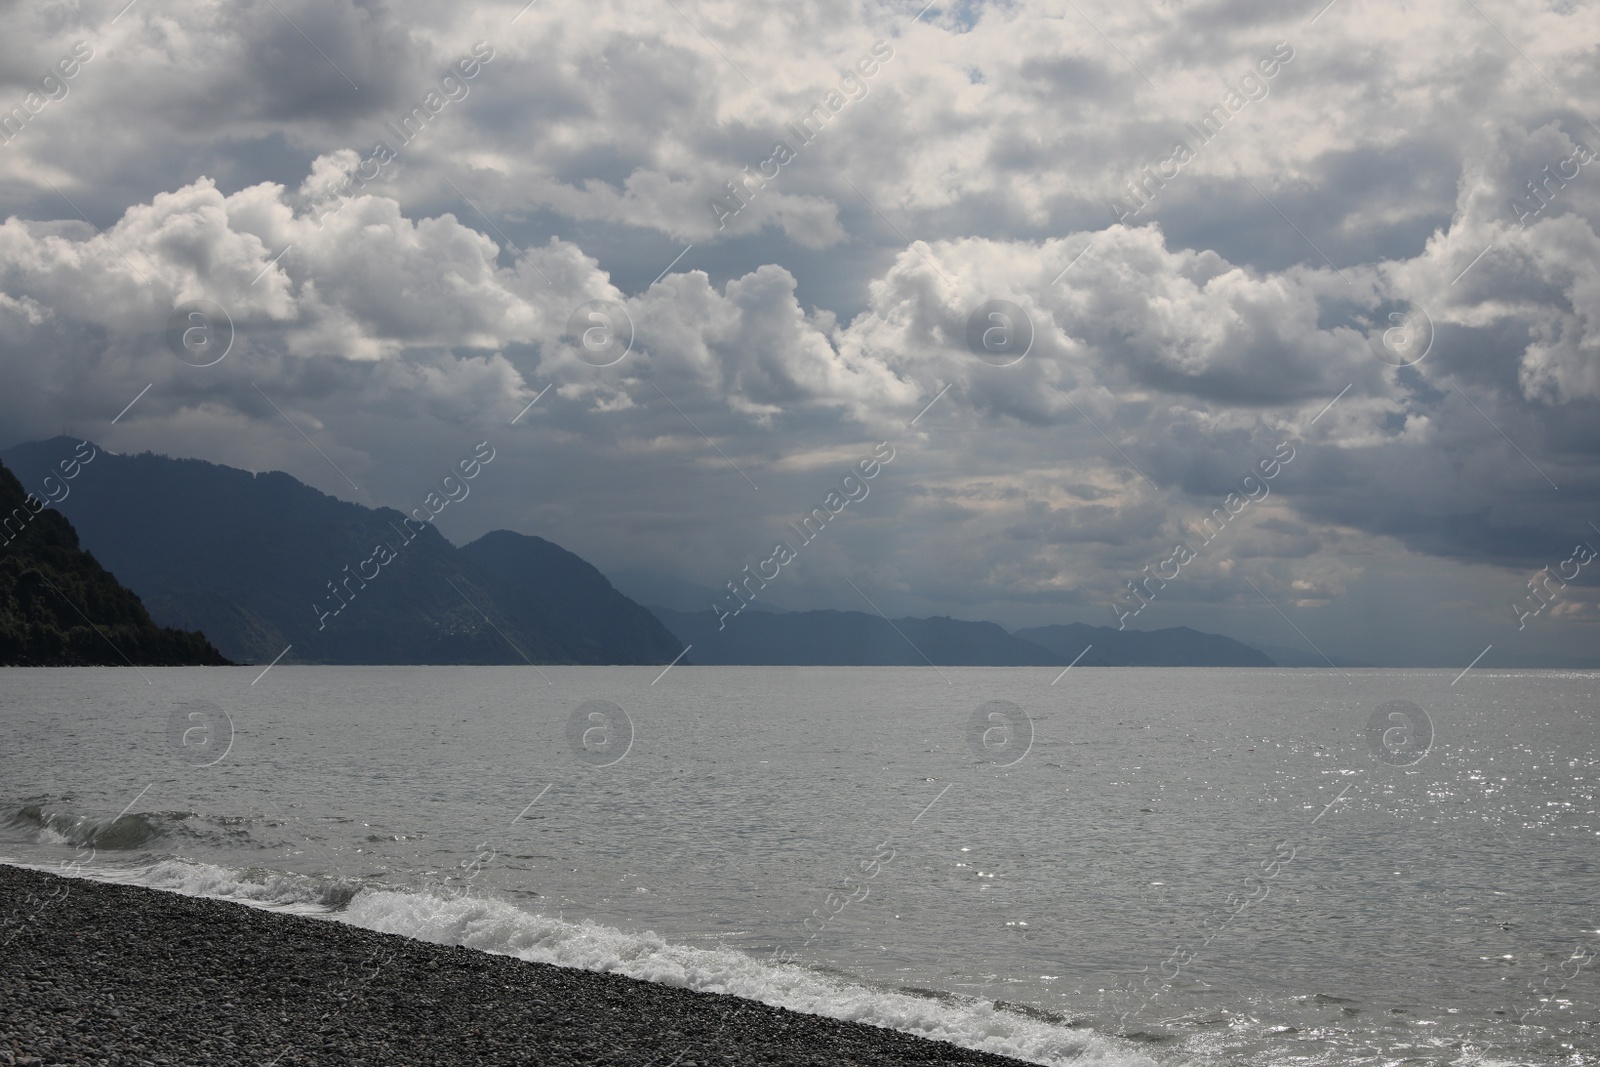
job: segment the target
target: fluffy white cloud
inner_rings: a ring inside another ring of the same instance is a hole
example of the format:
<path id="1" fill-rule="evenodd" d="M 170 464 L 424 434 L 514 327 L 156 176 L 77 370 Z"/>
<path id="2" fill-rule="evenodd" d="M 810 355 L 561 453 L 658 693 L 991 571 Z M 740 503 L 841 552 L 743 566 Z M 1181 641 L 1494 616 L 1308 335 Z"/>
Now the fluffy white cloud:
<path id="1" fill-rule="evenodd" d="M 1578 9 L 1517 0 L 1470 17 L 1443 6 L 1344 0 L 1319 16 L 1274 5 L 995 5 L 956 9 L 815 2 L 771 12 L 728 3 L 373 8 L 350 0 L 244 8 L 181 0 L 172 5 L 17 12 L 1 49 L 6 109 L 81 38 L 95 54 L 0 147 L 0 363 L 11 387 L 0 399 L 10 441 L 73 427 L 118 447 L 155 447 L 250 466 L 283 466 L 337 493 L 349 488 L 284 423 L 285 415 L 377 498 L 405 492 L 402 467 L 506 421 L 553 386 L 517 429 L 542 492 L 486 505 L 479 521 L 535 529 L 613 562 L 633 559 L 707 579 L 809 498 L 808 479 L 863 441 L 895 439 L 908 458 L 830 554 L 813 554 L 806 598 L 839 604 L 862 566 L 910 609 L 1035 621 L 1100 604 L 1283 439 L 1303 442 L 1303 454 L 1225 550 L 1200 561 L 1172 601 L 1239 606 L 1245 573 L 1283 603 L 1332 617 L 1377 565 L 1422 558 L 1521 567 L 1578 531 L 1596 499 L 1600 191 L 1593 95 L 1599 30 Z M 163 335 L 175 306 L 201 297 L 226 308 L 238 333 L 227 361 L 197 370 L 170 354 Z M 563 339 L 575 308 L 595 299 L 621 305 L 633 348 L 615 367 L 591 367 Z M 969 317 L 994 299 L 1023 308 L 1035 336 L 1026 359 L 997 368 L 968 350 Z M 1398 370 L 1382 339 L 1398 313 L 1432 345 L 1422 362 Z M 447 103 L 424 103 L 475 44 L 491 56 Z M 334 212 L 329 197 L 382 144 L 394 157 Z M 392 125 L 419 105 L 436 113 L 404 144 Z M 1143 182 L 1148 205 L 1114 224 L 1130 182 Z M 1204 143 L 1191 127 L 1216 106 L 1225 121 Z M 727 214 L 730 180 L 748 201 Z"/>

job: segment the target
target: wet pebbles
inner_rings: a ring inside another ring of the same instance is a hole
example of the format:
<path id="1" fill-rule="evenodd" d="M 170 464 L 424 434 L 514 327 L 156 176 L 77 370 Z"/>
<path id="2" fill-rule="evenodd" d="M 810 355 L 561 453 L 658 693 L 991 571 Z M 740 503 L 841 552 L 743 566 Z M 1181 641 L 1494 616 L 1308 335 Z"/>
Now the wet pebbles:
<path id="1" fill-rule="evenodd" d="M 1017 1061 L 865 1025 L 801 1014 L 730 996 L 685 991 L 611 975 L 567 969 L 361 930 L 341 924 L 122 885 L 88 882 L 0 865 L 0 1065 L 63 1064 L 168 1065 L 209 1064 L 614 1064 L 629 1067 L 704 1067 L 708 1065 L 979 1064 L 1016 1067 Z"/>

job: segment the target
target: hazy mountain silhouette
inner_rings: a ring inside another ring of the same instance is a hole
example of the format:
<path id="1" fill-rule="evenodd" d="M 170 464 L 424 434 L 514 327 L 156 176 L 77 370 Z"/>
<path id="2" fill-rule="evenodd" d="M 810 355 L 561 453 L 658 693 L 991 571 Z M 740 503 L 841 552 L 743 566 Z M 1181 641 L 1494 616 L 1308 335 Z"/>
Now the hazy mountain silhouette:
<path id="1" fill-rule="evenodd" d="M 60 505 L 88 546 L 141 598 L 160 623 L 203 629 L 226 656 L 245 661 L 268 662 L 292 644 L 285 661 L 355 664 L 514 663 L 653 664 L 670 662 L 683 647 L 652 615 L 622 595 L 589 563 L 547 541 L 499 530 L 459 550 L 437 532 L 389 508 L 369 508 L 330 497 L 279 471 L 257 474 L 197 460 L 103 452 L 76 477 Z M 59 438 L 16 446 L 2 453 L 25 482 L 38 483 L 77 442 Z"/>
<path id="2" fill-rule="evenodd" d="M 648 611 L 615 589 L 602 573 L 575 554 L 543 538 L 502 530 L 491 532 L 458 550 L 458 556 L 480 583 L 492 583 L 498 600 L 517 604 L 517 616 L 524 627 L 533 626 L 558 637 L 562 663 L 670 662 L 681 650 L 681 643 Z M 617 659 L 618 650 L 627 650 L 629 656 L 646 658 Z"/>
<path id="3" fill-rule="evenodd" d="M 1049 666 L 1057 658 L 1041 647 L 1007 633 L 1001 626 L 990 622 L 968 622 L 945 617 L 889 620 L 862 612 L 828 610 L 776 613 L 747 611 L 727 619 L 719 632 L 718 616 L 709 609 L 688 613 L 655 606 L 652 610 L 680 640 L 693 646 L 687 657 L 694 664 L 883 666 L 918 665 Z"/>
<path id="4" fill-rule="evenodd" d="M 908 665 L 1065 666 L 1085 651 L 1081 666 L 1273 666 L 1271 657 L 1229 638 L 1181 627 L 1153 631 L 1117 630 L 1077 623 L 1007 631 L 995 623 L 936 618 L 894 620 L 852 611 L 744 611 L 720 629 L 710 590 L 649 572 L 619 572 L 626 587 L 669 595 L 671 604 L 708 603 L 702 610 L 639 607 L 582 558 L 542 538 L 498 530 L 460 548 L 396 510 L 342 502 L 279 472 L 255 474 L 198 460 L 104 452 L 64 482 L 57 465 L 82 445 L 69 437 L 17 446 L 2 453 L 26 484 L 41 485 L 53 474 L 66 536 L 77 535 L 141 600 L 156 624 L 203 630 L 223 655 L 241 661 L 268 662 L 293 645 L 284 662 L 367 663 L 667 663 L 692 644 L 684 663 L 762 665 Z M 13 604 L 14 627 L 31 618 Z M 57 612 L 50 625 L 71 627 Z M 74 643 L 75 655 L 93 655 Z"/>
<path id="5" fill-rule="evenodd" d="M 81 547 L 73 526 L 59 511 L 45 507 L 45 497 L 30 494 L 12 472 L 0 464 L 0 637 L 0 666 L 177 665 L 222 665 L 228 662 L 201 634 L 158 627 L 138 598 Z M 52 460 L 86 471 L 75 441 L 66 440 L 66 446 Z M 54 468 L 53 495 L 61 493 L 61 470 Z"/>
<path id="6" fill-rule="evenodd" d="M 829 610 L 758 614 L 751 610 L 722 620 L 711 610 L 684 612 L 653 605 L 651 609 L 681 641 L 692 646 L 686 660 L 697 664 L 762 665 L 915 666 L 931 663 L 941 666 L 1067 666 L 1088 649 L 1078 664 L 1085 666 L 1275 666 L 1269 656 L 1229 638 L 1181 627 L 1152 631 L 1123 631 L 1080 624 L 1047 626 L 1008 632 L 995 623 L 962 621 L 946 617 L 888 619 L 860 612 Z"/>
<path id="7" fill-rule="evenodd" d="M 1110 627 L 1074 623 L 1019 629 L 1014 635 L 1048 649 L 1068 664 L 1082 652 L 1081 666 L 1196 666 L 1271 667 L 1276 665 L 1272 659 L 1256 649 L 1224 636 L 1197 631 L 1183 626 L 1148 631 L 1115 629 Z"/>

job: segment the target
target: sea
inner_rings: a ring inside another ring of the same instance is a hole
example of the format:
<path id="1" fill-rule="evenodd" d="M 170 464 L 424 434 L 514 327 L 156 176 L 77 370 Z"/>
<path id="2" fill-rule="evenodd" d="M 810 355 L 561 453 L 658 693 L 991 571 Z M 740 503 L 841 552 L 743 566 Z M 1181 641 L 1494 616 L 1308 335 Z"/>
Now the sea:
<path id="1" fill-rule="evenodd" d="M 0 862 L 269 908 L 488 952 L 742 997 L 1047 1064 L 1164 1065 L 1590 1064 L 1600 1062 L 1600 834 L 1596 672 L 1399 670 L 655 667 L 278 667 L 0 670 Z M 0 903 L 6 925 L 28 921 L 16 901 Z"/>

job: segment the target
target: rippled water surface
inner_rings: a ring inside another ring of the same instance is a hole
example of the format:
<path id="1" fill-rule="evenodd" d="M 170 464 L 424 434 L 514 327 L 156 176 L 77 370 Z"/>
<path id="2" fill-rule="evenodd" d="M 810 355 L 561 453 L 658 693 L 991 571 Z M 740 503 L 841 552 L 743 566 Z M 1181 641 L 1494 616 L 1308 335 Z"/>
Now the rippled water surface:
<path id="1" fill-rule="evenodd" d="M 1600 880 L 1594 673 L 1385 671 L 1158 670 L 1038 669 L 672 668 L 523 668 L 276 668 L 253 685 L 248 669 L 114 669 L 0 671 L 0 858 L 297 910 L 437 940 L 749 996 L 1057 1063 L 1089 1058 L 1170 1064 L 1591 1063 L 1600 1060 Z"/>

